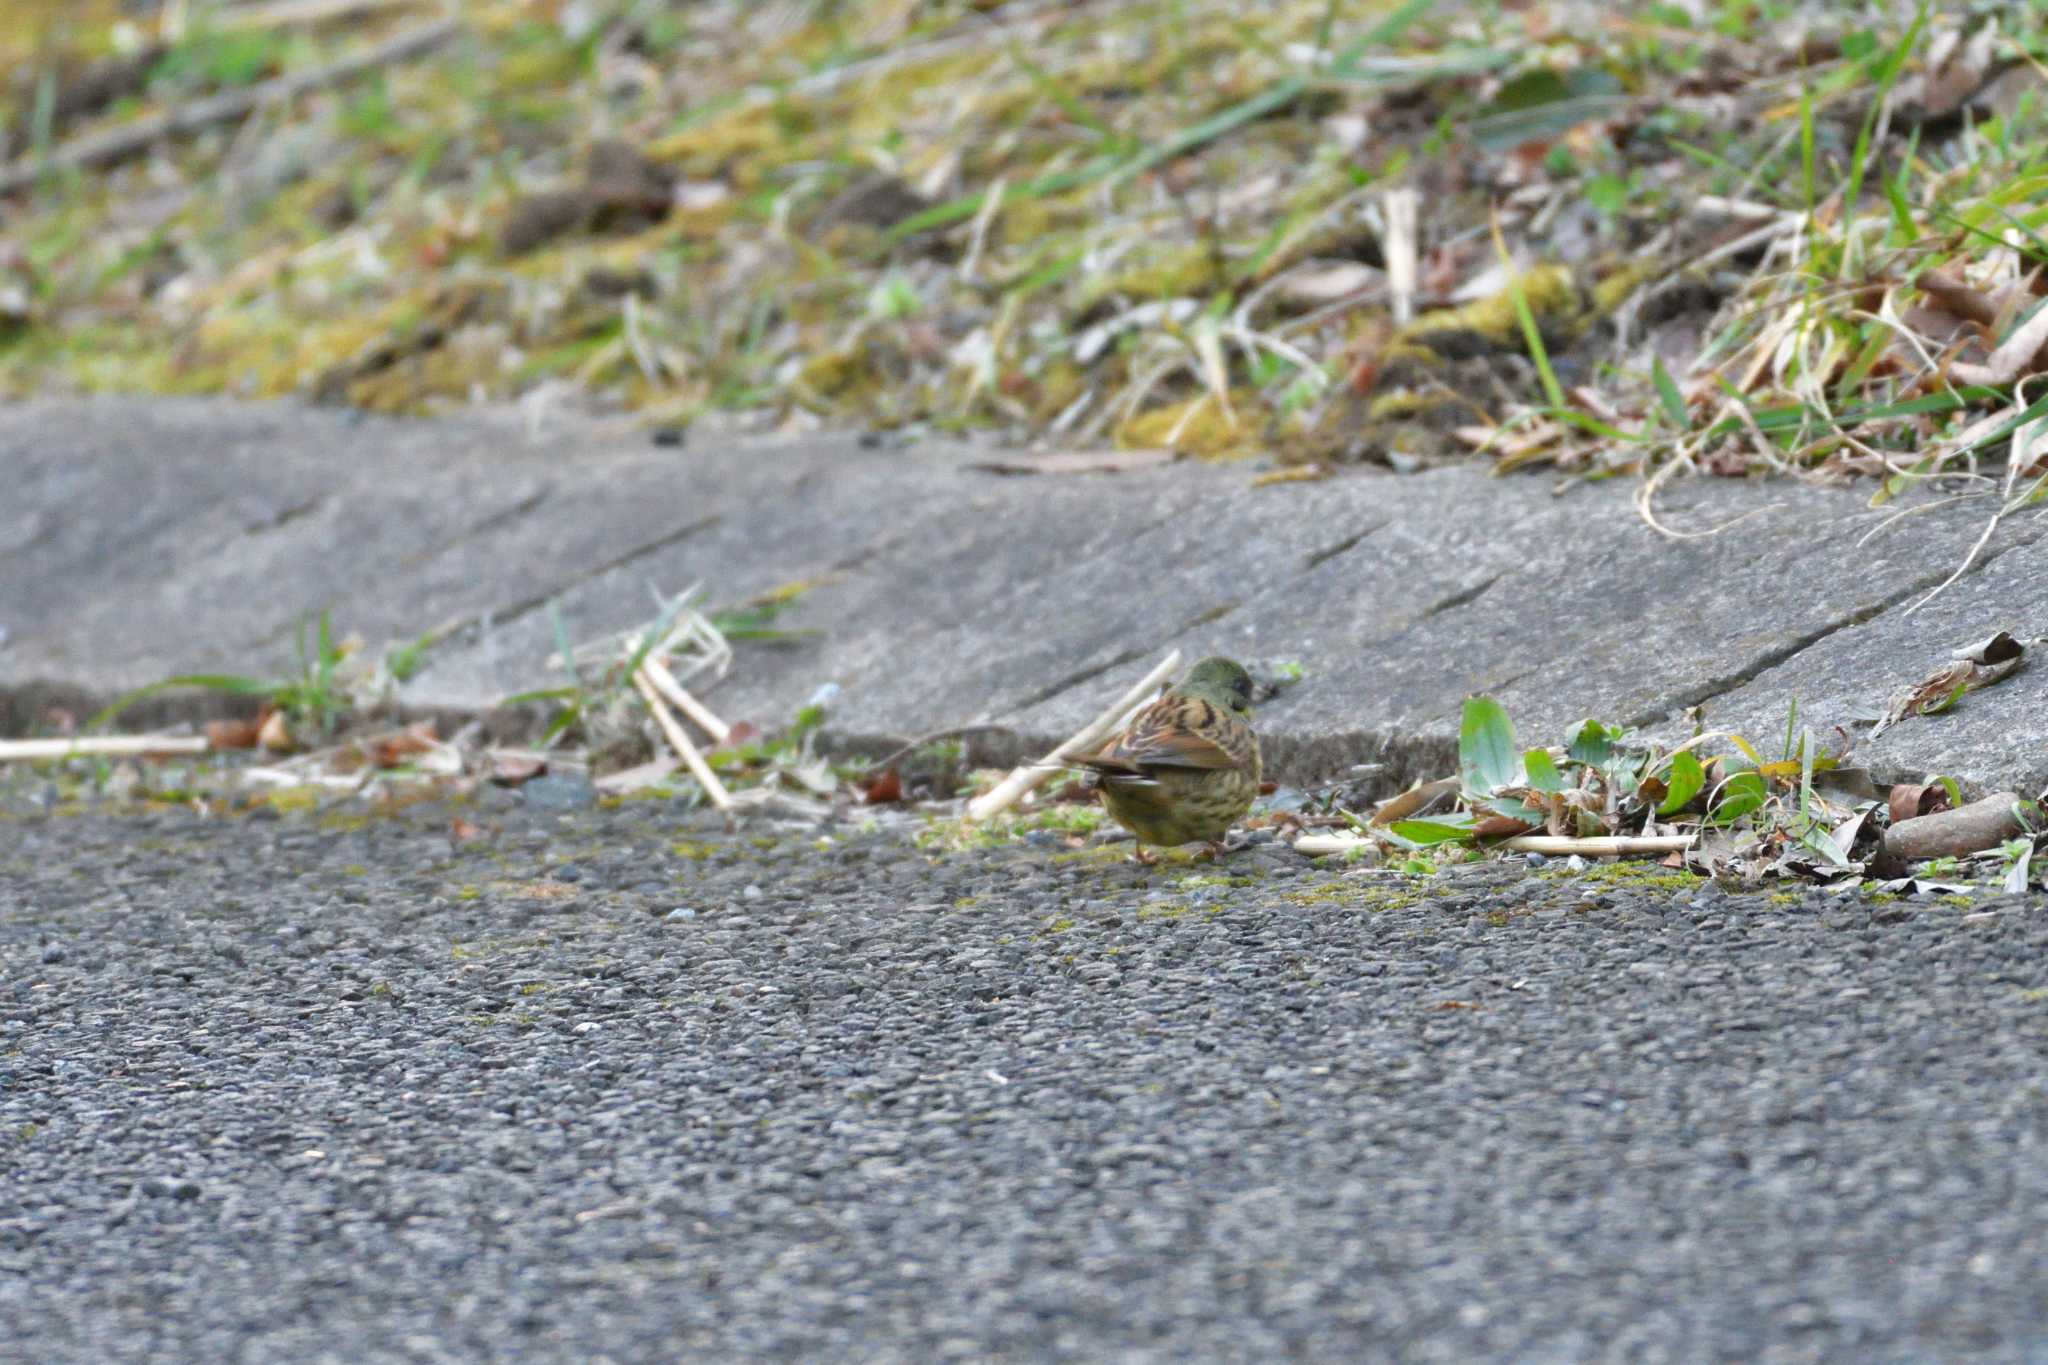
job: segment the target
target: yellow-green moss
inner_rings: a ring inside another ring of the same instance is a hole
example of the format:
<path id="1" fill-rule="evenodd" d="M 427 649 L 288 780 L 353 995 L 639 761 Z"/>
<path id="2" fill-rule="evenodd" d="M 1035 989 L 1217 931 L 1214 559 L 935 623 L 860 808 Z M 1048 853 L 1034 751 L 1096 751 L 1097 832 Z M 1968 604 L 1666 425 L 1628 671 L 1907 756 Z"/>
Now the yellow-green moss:
<path id="1" fill-rule="evenodd" d="M 1187 400 L 1141 412 L 1123 424 L 1117 434 L 1117 443 L 1124 448 L 1154 449 L 1168 446 L 1201 459 L 1221 461 L 1244 458 L 1258 452 L 1261 446 L 1257 425 L 1250 415 L 1258 411 L 1256 393 L 1233 390 L 1229 409 L 1206 393 Z"/>

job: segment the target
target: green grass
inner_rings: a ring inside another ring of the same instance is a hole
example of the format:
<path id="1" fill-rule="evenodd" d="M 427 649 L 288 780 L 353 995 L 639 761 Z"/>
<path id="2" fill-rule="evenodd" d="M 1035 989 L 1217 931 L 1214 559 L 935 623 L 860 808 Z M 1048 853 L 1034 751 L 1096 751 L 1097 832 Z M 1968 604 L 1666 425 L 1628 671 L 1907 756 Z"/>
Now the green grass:
<path id="1" fill-rule="evenodd" d="M 2042 406 L 2010 376 L 1965 375 L 2023 316 L 2002 305 L 1980 341 L 1947 336 L 1921 273 L 1943 270 L 1989 301 L 2048 257 L 2048 100 L 2027 89 L 1945 121 L 1910 117 L 1930 53 L 1954 21 L 1930 9 L 1831 6 L 1832 47 L 1786 48 L 1776 9 L 1730 1 L 1702 14 L 1657 3 L 1605 11 L 1284 0 L 1248 16 L 1227 0 L 1145 0 L 1095 7 L 663 5 L 599 0 L 572 31 L 517 0 L 475 0 L 459 40 L 212 133 L 155 148 L 159 170 L 199 190 L 161 214 L 134 213 L 127 171 L 51 177 L 0 230 L 35 305 L 31 323 L 0 336 L 0 395 L 110 389 L 267 395 L 320 390 L 375 409 L 422 413 L 566 383 L 672 423 L 732 410 L 845 424 L 995 430 L 1324 462 L 1474 452 L 1509 469 L 1542 463 L 1590 476 L 1671 468 L 1868 478 L 1877 501 L 1998 458 Z M 111 4 L 26 2 L 0 53 L 41 73 L 6 96 L 14 146 L 34 157 L 117 122 L 340 59 L 422 17 L 400 6 L 342 25 L 243 28 L 199 4 L 127 102 L 57 124 L 55 102 L 84 63 L 154 36 Z M 622 128 L 677 185 L 675 210 L 659 222 L 586 223 L 515 258 L 499 244 L 520 194 L 578 185 L 584 150 Z M 1398 324 L 1383 279 L 1351 301 L 1315 296 L 1310 281 L 1388 260 L 1390 192 L 1420 189 L 1417 322 Z M 2048 16 L 2030 7 L 2003 18 L 2001 57 L 2048 48 Z M 594 271 L 648 275 L 654 294 L 632 305 L 584 287 Z M 894 189 L 864 213 L 835 210 L 847 189 L 881 175 Z M 403 345 L 407 363 L 364 377 L 348 367 L 384 344 Z M 2012 507 L 2043 496 L 2032 470 L 1996 491 Z M 234 196 L 203 192 L 226 169 L 241 176 Z"/>

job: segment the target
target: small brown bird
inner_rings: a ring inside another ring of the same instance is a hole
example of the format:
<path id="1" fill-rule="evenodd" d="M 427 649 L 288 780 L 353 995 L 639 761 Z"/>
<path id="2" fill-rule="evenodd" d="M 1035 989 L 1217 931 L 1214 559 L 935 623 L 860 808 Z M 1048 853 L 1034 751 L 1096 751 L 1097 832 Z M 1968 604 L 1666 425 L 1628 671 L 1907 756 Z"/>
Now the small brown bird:
<path id="1" fill-rule="evenodd" d="M 1211 857 L 1221 851 L 1223 838 L 1233 822 L 1245 814 L 1259 790 L 1261 771 L 1259 745 L 1250 724 L 1252 684 L 1247 672 L 1233 660 L 1214 656 L 1196 664 L 1181 684 L 1137 712 L 1117 739 L 1096 753 L 1071 758 L 1068 762 L 1093 774 L 1099 782 L 1106 810 L 1137 837 L 1137 861 L 1150 862 L 1143 845 L 1172 846 L 1206 840 Z"/>

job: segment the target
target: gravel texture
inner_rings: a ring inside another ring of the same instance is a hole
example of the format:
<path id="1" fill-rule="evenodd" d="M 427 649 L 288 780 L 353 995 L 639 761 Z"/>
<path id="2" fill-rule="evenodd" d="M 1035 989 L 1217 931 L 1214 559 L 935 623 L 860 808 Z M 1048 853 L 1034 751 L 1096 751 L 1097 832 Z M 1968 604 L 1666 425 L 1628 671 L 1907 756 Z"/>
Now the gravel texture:
<path id="1" fill-rule="evenodd" d="M 457 843 L 449 810 L 423 806 L 374 816 L 0 816 L 0 1358 L 10 1360 L 963 1359 L 2047 1360 L 2048 904 L 1729 896 L 1712 887 L 1496 862 L 1426 881 L 1303 861 L 1276 845 L 1149 873 L 1049 839 L 939 856 L 885 830 L 719 835 L 660 809 L 467 812 L 484 837 Z"/>

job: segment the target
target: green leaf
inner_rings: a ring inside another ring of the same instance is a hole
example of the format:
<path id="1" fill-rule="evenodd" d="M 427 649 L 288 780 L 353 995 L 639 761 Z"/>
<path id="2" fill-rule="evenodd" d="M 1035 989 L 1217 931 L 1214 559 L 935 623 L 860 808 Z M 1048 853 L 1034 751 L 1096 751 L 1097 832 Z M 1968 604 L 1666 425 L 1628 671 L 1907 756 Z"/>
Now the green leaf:
<path id="1" fill-rule="evenodd" d="M 1768 798 L 1768 790 L 1761 774 L 1752 771 L 1735 773 L 1722 785 L 1720 798 L 1713 810 L 1711 817 L 1714 823 L 1722 825 L 1731 824 L 1761 808 Z"/>
<path id="2" fill-rule="evenodd" d="M 1544 825 L 1546 817 L 1545 812 L 1516 799 L 1505 797 L 1494 797 L 1481 800 L 1478 804 L 1494 814 L 1540 828 Z"/>
<path id="3" fill-rule="evenodd" d="M 1564 789 L 1563 778 L 1552 757 L 1546 749 L 1537 748 L 1527 751 L 1522 758 L 1528 785 L 1535 790 L 1550 793 L 1561 793 Z"/>
<path id="4" fill-rule="evenodd" d="M 580 689 L 572 686 L 557 687 L 532 690 L 503 696 L 496 705 L 500 707 L 510 707 L 538 701 L 562 701 L 577 697 Z"/>
<path id="5" fill-rule="evenodd" d="M 653 624 L 643 632 L 635 649 L 628 660 L 623 675 L 630 684 L 649 654 L 668 634 L 677 616 L 689 597 L 690 593 L 679 593 L 664 605 Z M 570 673 L 575 676 L 573 666 Z"/>
<path id="6" fill-rule="evenodd" d="M 1461 722 L 1459 752 L 1461 781 L 1467 796 L 1483 795 L 1520 782 L 1522 775 L 1512 725 L 1504 708 L 1494 699 L 1481 696 L 1466 699 Z"/>
<path id="7" fill-rule="evenodd" d="M 1658 808 L 1659 815 L 1670 815 L 1684 808 L 1700 791 L 1705 781 L 1704 767 L 1691 751 L 1681 751 L 1673 755 L 1668 778 L 1668 794 Z"/>
<path id="8" fill-rule="evenodd" d="M 1653 358 L 1652 377 L 1666 415 L 1677 430 L 1683 432 L 1689 430 L 1691 424 L 1690 415 L 1682 395 L 1661 358 Z"/>
<path id="9" fill-rule="evenodd" d="M 192 688 L 223 693 L 228 695 L 269 696 L 279 690 L 280 684 L 276 681 L 236 675 L 204 674 L 181 675 L 139 688 L 118 698 L 88 720 L 85 728 L 90 731 L 99 729 L 132 705 L 164 691 L 177 688 Z"/>
<path id="10" fill-rule="evenodd" d="M 559 606 L 558 599 L 550 598 L 546 605 L 546 615 L 550 624 L 557 654 L 563 669 L 577 686 L 582 686 L 582 679 L 574 658 L 574 646 Z"/>
<path id="11" fill-rule="evenodd" d="M 1952 708 L 1968 690 L 1968 681 L 1957 683 L 1953 689 L 1943 697 L 1927 702 L 1920 706 L 1918 714 L 1925 716 L 1937 715 Z"/>
<path id="12" fill-rule="evenodd" d="M 1614 758 L 1616 742 L 1625 734 L 1621 727 L 1609 726 L 1589 718 L 1582 725 L 1570 743 L 1568 754 L 1569 760 L 1596 769 L 1603 769 Z"/>
<path id="13" fill-rule="evenodd" d="M 1465 842 L 1471 839 L 1473 822 L 1469 815 L 1456 815 L 1393 822 L 1386 830 L 1398 839 L 1414 847 L 1426 847 L 1447 843 Z"/>

